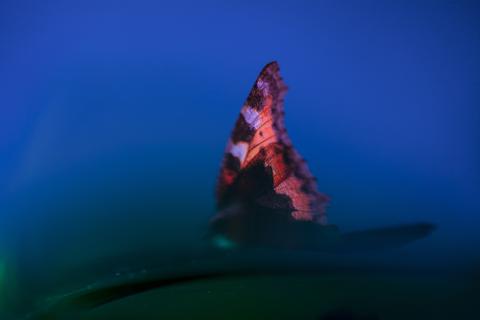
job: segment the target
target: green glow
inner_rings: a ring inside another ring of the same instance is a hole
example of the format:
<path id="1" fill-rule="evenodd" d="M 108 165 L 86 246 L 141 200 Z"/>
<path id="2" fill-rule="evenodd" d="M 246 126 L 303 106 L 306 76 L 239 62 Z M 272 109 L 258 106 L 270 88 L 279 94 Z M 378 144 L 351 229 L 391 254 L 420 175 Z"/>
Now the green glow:
<path id="1" fill-rule="evenodd" d="M 220 235 L 218 235 L 213 238 L 213 242 L 216 247 L 223 249 L 231 249 L 236 247 L 236 243 L 225 237 Z"/>
<path id="2" fill-rule="evenodd" d="M 2 289 L 4 285 L 5 266 L 4 262 L 0 260 L 0 292 L 2 292 Z"/>
<path id="3" fill-rule="evenodd" d="M 5 287 L 5 275 L 6 269 L 4 261 L 0 260 L 0 312 L 2 308 L 3 310 L 4 302 L 4 294 L 6 290 Z"/>

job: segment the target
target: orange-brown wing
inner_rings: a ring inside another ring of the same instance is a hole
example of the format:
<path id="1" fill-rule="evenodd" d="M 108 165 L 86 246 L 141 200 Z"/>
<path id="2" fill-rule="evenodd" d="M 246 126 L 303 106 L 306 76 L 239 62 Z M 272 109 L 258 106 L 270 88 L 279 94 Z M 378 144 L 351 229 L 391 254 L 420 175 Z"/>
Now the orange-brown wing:
<path id="1" fill-rule="evenodd" d="M 283 99 L 287 89 L 279 73 L 279 66 L 275 61 L 264 67 L 253 86 L 236 122 L 234 129 L 227 145 L 217 187 L 217 203 L 222 203 L 224 199 L 243 172 L 260 163 L 271 172 L 273 185 L 272 192 L 289 198 L 292 217 L 297 220 L 308 220 L 326 223 L 325 212 L 325 206 L 328 200 L 326 196 L 318 192 L 315 181 L 304 161 L 293 147 L 284 127 L 284 112 Z M 275 207 L 275 204 L 264 201 L 264 205 Z M 259 202 L 264 198 L 259 195 Z"/>

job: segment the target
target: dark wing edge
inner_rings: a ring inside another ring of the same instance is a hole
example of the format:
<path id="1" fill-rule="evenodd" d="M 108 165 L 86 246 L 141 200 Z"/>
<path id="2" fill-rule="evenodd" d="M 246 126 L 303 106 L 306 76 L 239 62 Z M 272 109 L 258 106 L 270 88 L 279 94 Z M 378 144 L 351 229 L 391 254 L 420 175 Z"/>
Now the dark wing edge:
<path id="1" fill-rule="evenodd" d="M 274 61 L 268 64 L 262 71 L 259 77 L 268 83 L 269 94 L 273 96 L 273 104 L 272 113 L 280 113 L 274 119 L 274 128 L 277 132 L 280 141 L 285 147 L 284 152 L 284 156 L 291 167 L 293 174 L 302 181 L 301 191 L 309 195 L 310 201 L 310 206 L 313 213 L 313 220 L 323 225 L 327 225 L 326 212 L 326 207 L 330 199 L 328 196 L 318 191 L 316 179 L 307 167 L 306 162 L 300 154 L 296 151 L 290 138 L 287 133 L 284 118 L 284 97 L 287 91 L 287 87 L 284 82 L 280 74 L 280 69 L 278 63 Z"/>

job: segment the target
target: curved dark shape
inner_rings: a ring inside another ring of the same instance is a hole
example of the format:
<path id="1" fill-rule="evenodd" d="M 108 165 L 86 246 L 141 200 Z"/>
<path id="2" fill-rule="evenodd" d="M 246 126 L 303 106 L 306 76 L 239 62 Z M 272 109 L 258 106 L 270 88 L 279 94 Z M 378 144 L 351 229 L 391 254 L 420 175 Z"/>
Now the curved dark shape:
<path id="1" fill-rule="evenodd" d="M 242 255 L 232 257 L 231 266 L 203 266 L 211 270 L 200 270 L 195 272 L 188 268 L 184 271 L 168 275 L 163 274 L 104 285 L 100 287 L 94 287 L 70 293 L 64 296 L 32 316 L 35 319 L 52 319 L 60 318 L 65 315 L 78 315 L 86 311 L 138 294 L 158 289 L 171 287 L 177 285 L 215 279 L 229 279 L 241 277 L 270 276 L 281 276 L 299 274 L 303 275 L 322 276 L 342 273 L 367 275 L 394 274 L 403 269 L 398 266 L 381 265 L 367 261 L 343 259 L 334 259 L 330 257 L 321 260 L 316 256 L 299 256 L 292 260 L 291 254 L 279 252 L 259 252 L 258 255 L 246 258 Z M 249 258 L 254 258 L 253 263 Z"/>
<path id="2" fill-rule="evenodd" d="M 284 122 L 284 98 L 287 88 L 280 74 L 278 62 L 271 62 L 262 69 L 241 109 L 240 113 L 228 142 L 220 171 L 216 191 L 217 199 L 217 212 L 211 221 L 209 235 L 214 245 L 225 248 L 240 247 L 259 247 L 304 250 L 319 250 L 343 252 L 386 249 L 400 246 L 429 235 L 435 228 L 431 223 L 419 223 L 341 234 L 336 226 L 327 223 L 326 208 L 328 197 L 317 190 L 317 183 L 300 154 L 294 147 L 287 133 Z"/>

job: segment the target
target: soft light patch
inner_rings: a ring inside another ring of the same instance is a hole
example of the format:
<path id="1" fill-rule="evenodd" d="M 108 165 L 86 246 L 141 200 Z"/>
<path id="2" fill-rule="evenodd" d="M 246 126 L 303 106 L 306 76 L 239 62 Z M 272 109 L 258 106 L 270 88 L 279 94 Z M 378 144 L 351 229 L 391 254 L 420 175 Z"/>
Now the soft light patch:
<path id="1" fill-rule="evenodd" d="M 0 260 L 0 312 L 1 314 L 1 310 L 4 305 L 5 301 L 3 300 L 5 299 L 4 294 L 6 292 L 5 283 L 5 277 L 6 269 L 4 261 Z"/>
<path id="2" fill-rule="evenodd" d="M 0 293 L 4 285 L 5 271 L 5 266 L 4 262 L 0 260 Z"/>
<path id="3" fill-rule="evenodd" d="M 212 239 L 213 243 L 214 246 L 221 249 L 225 249 L 226 250 L 235 248 L 237 246 L 235 242 L 232 241 L 226 237 L 222 235 L 217 235 Z"/>

